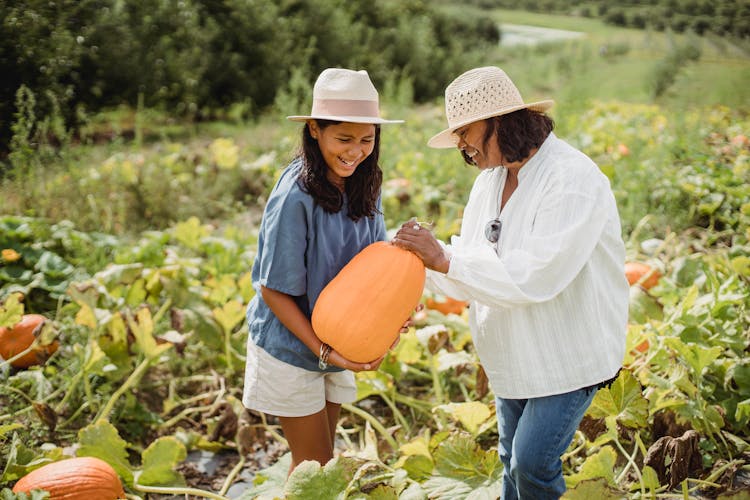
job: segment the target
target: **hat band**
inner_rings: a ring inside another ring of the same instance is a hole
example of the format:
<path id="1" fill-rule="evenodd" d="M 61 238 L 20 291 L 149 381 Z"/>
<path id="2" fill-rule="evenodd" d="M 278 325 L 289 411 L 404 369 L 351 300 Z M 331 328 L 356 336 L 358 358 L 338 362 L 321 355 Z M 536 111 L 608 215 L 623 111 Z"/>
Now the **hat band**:
<path id="1" fill-rule="evenodd" d="M 312 116 L 362 116 L 379 117 L 378 101 L 347 99 L 314 99 L 312 107 Z"/>

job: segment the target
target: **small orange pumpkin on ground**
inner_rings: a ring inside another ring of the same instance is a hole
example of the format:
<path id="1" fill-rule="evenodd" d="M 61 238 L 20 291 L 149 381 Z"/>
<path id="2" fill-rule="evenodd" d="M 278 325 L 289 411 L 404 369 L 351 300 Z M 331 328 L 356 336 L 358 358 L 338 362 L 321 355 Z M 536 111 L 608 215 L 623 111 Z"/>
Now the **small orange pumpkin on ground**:
<path id="1" fill-rule="evenodd" d="M 413 253 L 386 242 L 381 241 L 369 245 L 353 258 L 323 290 L 317 300 L 312 315 L 312 326 L 319 339 L 328 344 L 340 354 L 351 361 L 363 363 L 377 359 L 387 352 L 389 348 L 400 334 L 400 329 L 410 317 L 422 295 L 425 278 L 425 269 L 421 260 Z"/>
<path id="2" fill-rule="evenodd" d="M 454 299 L 446 296 L 444 301 L 438 301 L 433 298 L 427 298 L 424 305 L 429 309 L 438 311 L 445 315 L 451 314 L 461 315 L 464 309 L 468 306 L 468 302 Z"/>
<path id="3" fill-rule="evenodd" d="M 4 327 L 0 328 L 0 356 L 7 360 L 25 350 L 32 344 L 47 319 L 43 316 L 38 314 L 27 314 L 22 317 L 20 322 L 10 328 Z M 36 348 L 20 358 L 13 361 L 11 365 L 17 368 L 27 368 L 36 364 L 42 364 L 57 350 L 59 343 L 55 341 L 48 345 Z"/>
<path id="4" fill-rule="evenodd" d="M 646 264 L 639 262 L 629 262 L 625 264 L 625 274 L 629 284 L 633 285 L 640 282 L 640 285 L 647 290 L 656 285 L 661 277 L 661 273 L 656 269 Z M 644 277 L 643 281 L 640 280 Z"/>
<path id="5" fill-rule="evenodd" d="M 647 352 L 650 346 L 650 345 L 649 341 L 647 339 L 640 342 L 640 343 L 635 346 L 635 350 L 642 353 Z"/>
<path id="6" fill-rule="evenodd" d="M 50 494 L 50 500 L 115 500 L 125 498 L 125 493 L 121 482 L 116 472 L 107 462 L 95 457 L 77 457 L 50 463 L 34 470 L 19 480 L 12 489 L 13 493 L 28 492 L 34 489 L 47 490 Z"/>

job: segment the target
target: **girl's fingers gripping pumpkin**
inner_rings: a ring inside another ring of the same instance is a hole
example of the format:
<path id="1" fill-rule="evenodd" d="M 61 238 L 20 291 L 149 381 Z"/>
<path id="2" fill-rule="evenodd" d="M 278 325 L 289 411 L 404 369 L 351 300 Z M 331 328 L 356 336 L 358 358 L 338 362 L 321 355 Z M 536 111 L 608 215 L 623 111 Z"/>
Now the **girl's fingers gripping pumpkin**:
<path id="1" fill-rule="evenodd" d="M 329 364 L 355 372 L 377 370 L 384 358 L 385 354 L 373 361 L 362 363 L 352 361 L 344 357 L 333 349 L 328 358 Z"/>

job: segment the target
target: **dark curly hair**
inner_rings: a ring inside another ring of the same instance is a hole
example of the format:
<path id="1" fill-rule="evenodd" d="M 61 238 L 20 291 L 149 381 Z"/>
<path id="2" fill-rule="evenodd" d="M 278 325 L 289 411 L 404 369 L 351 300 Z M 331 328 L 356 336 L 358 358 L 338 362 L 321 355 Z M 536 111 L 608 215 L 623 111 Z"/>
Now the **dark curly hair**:
<path id="1" fill-rule="evenodd" d="M 555 125 L 553 120 L 545 114 L 527 109 L 523 109 L 511 113 L 486 119 L 486 128 L 483 140 L 484 145 L 494 138 L 497 142 L 504 159 L 510 163 L 520 161 L 528 157 L 532 149 L 540 147 L 544 141 L 553 130 Z M 462 150 L 462 155 L 467 163 L 473 165 L 473 161 Z"/>
<path id="2" fill-rule="evenodd" d="M 353 174 L 345 179 L 345 191 L 349 202 L 348 217 L 356 222 L 363 217 L 372 217 L 379 212 L 377 205 L 382 183 L 382 171 L 378 164 L 380 140 L 380 126 L 375 124 L 375 134 L 373 151 L 355 170 Z M 316 203 L 329 213 L 335 213 L 341 210 L 343 203 L 343 196 L 339 189 L 329 181 L 326 174 L 328 167 L 324 159 L 317 140 L 312 137 L 309 126 L 305 123 L 302 134 L 302 150 L 300 154 L 303 160 L 303 166 L 299 176 L 305 191 L 312 196 Z M 331 125 L 342 123 L 337 121 L 323 120 L 315 120 L 321 130 Z"/>

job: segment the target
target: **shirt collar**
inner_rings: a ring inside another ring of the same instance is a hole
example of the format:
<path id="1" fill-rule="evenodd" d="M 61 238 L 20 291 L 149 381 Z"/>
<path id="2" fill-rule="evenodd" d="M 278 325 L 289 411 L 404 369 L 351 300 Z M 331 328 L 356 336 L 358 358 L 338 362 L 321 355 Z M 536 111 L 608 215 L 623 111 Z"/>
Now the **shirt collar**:
<path id="1" fill-rule="evenodd" d="M 549 152 L 556 137 L 552 131 L 548 136 L 536 152 L 518 172 L 518 180 L 520 182 L 541 164 L 542 164 Z"/>

